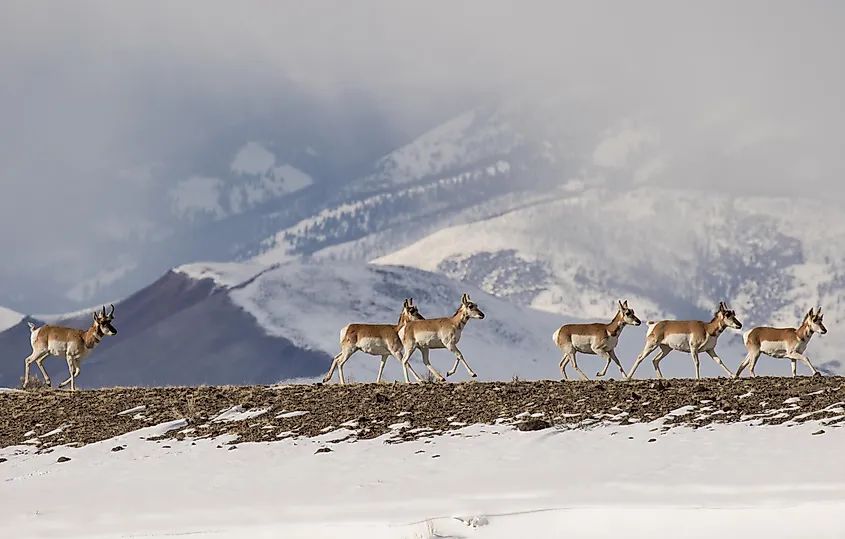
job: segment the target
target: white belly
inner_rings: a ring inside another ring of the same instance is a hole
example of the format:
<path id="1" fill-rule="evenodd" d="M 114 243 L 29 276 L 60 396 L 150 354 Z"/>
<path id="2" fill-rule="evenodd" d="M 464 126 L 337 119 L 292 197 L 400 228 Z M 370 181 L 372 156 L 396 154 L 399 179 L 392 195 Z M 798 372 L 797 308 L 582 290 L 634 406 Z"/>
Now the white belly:
<path id="1" fill-rule="evenodd" d="M 379 355 L 390 354 L 390 351 L 383 340 L 379 338 L 360 338 L 358 341 L 358 348 L 365 353 L 373 355 Z"/>
<path id="2" fill-rule="evenodd" d="M 664 336 L 663 343 L 674 350 L 685 352 L 690 352 L 690 337 L 686 334 L 672 334 Z"/>
<path id="3" fill-rule="evenodd" d="M 419 347 L 432 349 L 445 348 L 443 341 L 439 333 L 434 331 L 420 331 L 415 334 L 415 341 Z"/>
<path id="4" fill-rule="evenodd" d="M 788 350 L 786 343 L 779 341 L 763 341 L 760 345 L 760 349 L 761 353 L 777 358 L 784 358 Z"/>
<path id="5" fill-rule="evenodd" d="M 593 349 L 594 338 L 592 336 L 584 335 L 571 335 L 571 341 L 573 346 L 576 351 L 581 353 L 588 354 L 595 354 L 595 351 Z"/>

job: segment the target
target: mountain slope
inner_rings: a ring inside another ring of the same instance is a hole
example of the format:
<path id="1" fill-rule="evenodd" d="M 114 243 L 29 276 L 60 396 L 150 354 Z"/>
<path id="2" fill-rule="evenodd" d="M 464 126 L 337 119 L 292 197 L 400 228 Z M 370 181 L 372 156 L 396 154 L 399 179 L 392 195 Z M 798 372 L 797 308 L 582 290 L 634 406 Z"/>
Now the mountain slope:
<path id="1" fill-rule="evenodd" d="M 745 325 L 773 324 L 786 327 L 798 323 L 810 306 L 823 305 L 830 334 L 814 337 L 808 351 L 818 364 L 829 362 L 828 368 L 839 368 L 838 348 L 845 340 L 835 329 L 844 318 L 845 276 L 845 224 L 828 206 L 798 199 L 738 198 L 647 187 L 619 193 L 609 189 L 587 189 L 578 194 L 566 193 L 555 199 L 474 223 L 446 228 L 373 262 L 416 267 L 473 283 L 491 293 L 544 310 L 572 316 L 600 317 L 611 300 L 627 296 L 642 317 L 709 317 L 718 301 L 724 300 L 736 309 Z M 739 334 L 722 338 L 739 342 Z"/>
<path id="2" fill-rule="evenodd" d="M 464 330 L 459 346 L 480 380 L 559 378 L 559 353 L 550 336 L 563 323 L 579 320 L 516 305 L 490 295 L 473 286 L 422 270 L 371 265 L 345 265 L 322 262 L 298 262 L 270 266 L 253 263 L 193 264 L 174 269 L 149 286 L 115 304 L 117 336 L 107 337 L 84 363 L 78 380 L 80 387 L 219 384 L 265 384 L 298 379 L 319 380 L 327 372 L 332 357 L 338 352 L 340 328 L 351 322 L 396 323 L 403 299 L 412 296 L 426 318 L 450 315 L 456 310 L 461 294 L 467 292 L 486 314 L 485 320 L 472 320 Z M 23 372 L 23 360 L 30 352 L 27 319 L 0 334 L 0 385 L 16 386 Z M 358 381 L 374 381 L 379 359 L 359 352 L 346 363 L 345 375 Z M 623 335 L 618 354 L 629 365 L 641 339 L 642 328 L 632 328 Z M 451 367 L 455 356 L 442 349 L 431 353 L 432 364 L 442 373 Z M 67 378 L 64 362 L 53 357 L 44 363 L 55 384 Z M 82 328 L 90 324 L 90 312 L 69 317 L 50 317 L 52 322 Z M 403 380 L 399 362 L 391 358 L 384 373 L 386 379 Z M 582 359 L 581 366 L 588 372 L 599 369 L 601 359 Z M 427 372 L 417 351 L 411 360 L 421 377 Z M 450 380 L 468 380 L 466 372 L 460 369 Z"/>

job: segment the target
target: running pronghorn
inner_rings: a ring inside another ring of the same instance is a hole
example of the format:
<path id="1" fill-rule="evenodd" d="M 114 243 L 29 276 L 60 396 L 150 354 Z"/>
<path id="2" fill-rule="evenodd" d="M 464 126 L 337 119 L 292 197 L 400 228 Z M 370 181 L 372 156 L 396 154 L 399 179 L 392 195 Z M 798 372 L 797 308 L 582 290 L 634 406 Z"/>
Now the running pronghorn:
<path id="1" fill-rule="evenodd" d="M 780 359 L 787 358 L 791 360 L 792 376 L 797 376 L 797 360 L 803 360 L 810 368 L 814 376 L 820 376 L 808 358 L 803 354 L 813 334 L 818 333 L 824 335 L 827 331 L 823 323 L 823 315 L 819 306 L 815 311 L 811 308 L 798 328 L 778 328 L 763 326 L 755 328 L 742 334 L 748 353 L 735 372 L 738 378 L 747 365 L 752 378 L 756 376 L 754 368 L 761 353 Z"/>
<path id="2" fill-rule="evenodd" d="M 371 324 L 351 323 L 344 327 L 340 333 L 341 352 L 335 356 L 328 373 L 323 379 L 324 383 L 328 382 L 337 368 L 341 384 L 345 384 L 343 372 L 343 366 L 350 356 L 359 350 L 367 354 L 381 356 L 381 360 L 376 383 L 380 383 L 385 365 L 390 354 L 395 356 L 405 368 L 402 356 L 402 343 L 397 332 L 403 327 L 408 320 L 425 320 L 413 303 L 413 297 L 404 301 L 402 310 L 398 322 L 395 326 L 390 324 Z M 409 364 L 407 368 L 413 369 Z M 409 377 L 405 372 L 405 378 Z"/>
<path id="3" fill-rule="evenodd" d="M 605 359 L 604 368 L 596 375 L 600 377 L 605 376 L 610 364 L 611 360 L 617 365 L 622 375 L 627 376 L 615 352 L 619 336 L 626 325 L 640 326 L 642 322 L 628 306 L 627 299 L 623 302 L 618 300 L 618 311 L 610 323 L 570 324 L 564 325 L 554 332 L 553 340 L 563 353 L 560 368 L 563 378 L 567 381 L 566 365 L 571 362 L 572 366 L 584 381 L 588 379 L 578 366 L 576 360 L 576 352 L 592 355 L 598 355 Z"/>
<path id="4" fill-rule="evenodd" d="M 446 373 L 448 377 L 456 372 L 459 362 L 463 364 L 471 377 L 477 376 L 468 365 L 457 346 L 462 334 L 462 330 L 470 318 L 484 319 L 485 315 L 471 299 L 467 294 L 462 294 L 461 303 L 454 316 L 408 322 L 398 332 L 403 344 L 405 354 L 402 360 L 404 366 L 409 366 L 409 358 L 418 347 L 421 351 L 423 362 L 438 381 L 445 381 L 444 377 L 429 363 L 429 351 L 433 349 L 448 349 L 457 357 L 453 368 Z M 410 383 L 407 368 L 404 372 L 406 383 Z M 411 369 L 417 381 L 422 381 L 418 375 Z"/>
<path id="5" fill-rule="evenodd" d="M 742 325 L 736 317 L 734 312 L 722 301 L 712 320 L 708 322 L 696 320 L 663 320 L 658 322 L 648 321 L 648 327 L 645 346 L 632 367 L 627 378 L 631 379 L 639 364 L 653 351 L 659 347 L 660 351 L 652 361 L 656 373 L 659 379 L 664 379 L 659 367 L 659 362 L 672 350 L 687 352 L 691 354 L 695 368 L 695 378 L 700 379 L 700 366 L 698 354 L 704 351 L 716 361 L 730 377 L 734 377 L 734 373 L 729 370 L 715 352 L 715 348 L 718 338 L 726 328 L 741 329 Z"/>
<path id="6" fill-rule="evenodd" d="M 111 310 L 107 315 L 104 305 L 101 312 L 94 311 L 92 325 L 86 330 L 53 325 L 46 325 L 36 328 L 32 322 L 28 321 L 31 333 L 30 337 L 32 349 L 32 353 L 25 360 L 24 388 L 28 385 L 30 364 L 35 362 L 43 375 L 47 386 L 51 386 L 51 381 L 44 368 L 42 362 L 50 355 L 64 357 L 67 361 L 70 377 L 58 386 L 63 387 L 69 383 L 71 384 L 71 391 L 75 391 L 75 377 L 79 375 L 81 361 L 85 359 L 99 343 L 105 335 L 116 335 L 117 331 L 112 324 L 114 312 L 114 306 L 110 304 Z"/>

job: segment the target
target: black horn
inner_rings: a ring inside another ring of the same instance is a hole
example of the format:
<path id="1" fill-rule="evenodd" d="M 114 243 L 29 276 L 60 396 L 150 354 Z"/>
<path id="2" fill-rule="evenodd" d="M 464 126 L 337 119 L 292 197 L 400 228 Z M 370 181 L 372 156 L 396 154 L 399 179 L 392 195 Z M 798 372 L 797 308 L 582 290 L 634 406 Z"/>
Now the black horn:
<path id="1" fill-rule="evenodd" d="M 108 316 L 112 316 L 114 314 L 115 308 L 113 304 L 110 304 L 111 311 L 109 312 Z M 105 309 L 104 307 L 104 311 L 105 313 Z"/>

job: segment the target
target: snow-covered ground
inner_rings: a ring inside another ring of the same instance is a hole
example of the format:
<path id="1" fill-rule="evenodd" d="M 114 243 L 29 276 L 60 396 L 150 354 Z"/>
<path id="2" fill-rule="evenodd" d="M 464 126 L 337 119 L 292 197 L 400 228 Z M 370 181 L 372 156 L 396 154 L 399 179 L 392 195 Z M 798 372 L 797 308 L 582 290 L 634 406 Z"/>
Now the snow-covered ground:
<path id="1" fill-rule="evenodd" d="M 522 433 L 508 426 L 467 426 L 459 434 L 390 445 L 382 440 L 328 443 L 344 436 L 343 428 L 316 438 L 239 445 L 232 451 L 218 440 L 152 442 L 140 439 L 185 426 L 185 421 L 174 421 L 80 448 L 58 448 L 50 454 L 30 454 L 31 447 L 18 446 L 0 450 L 0 508 L 0 529 L 4 538 L 94 538 L 190 536 L 217 539 L 265 538 L 426 539 L 437 537 L 496 539 L 513 538 L 690 537 L 842 538 L 845 534 L 845 467 L 840 465 L 845 429 L 811 423 L 765 427 L 733 424 L 698 429 L 674 428 L 662 434 L 657 424 L 603 425 L 587 430 L 545 430 Z M 326 446 L 332 451 L 315 453 Z"/>

